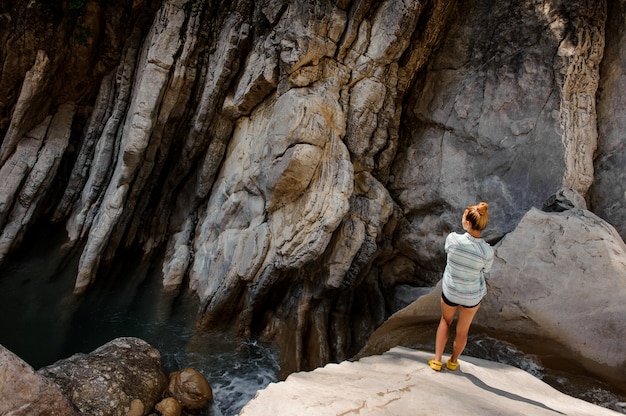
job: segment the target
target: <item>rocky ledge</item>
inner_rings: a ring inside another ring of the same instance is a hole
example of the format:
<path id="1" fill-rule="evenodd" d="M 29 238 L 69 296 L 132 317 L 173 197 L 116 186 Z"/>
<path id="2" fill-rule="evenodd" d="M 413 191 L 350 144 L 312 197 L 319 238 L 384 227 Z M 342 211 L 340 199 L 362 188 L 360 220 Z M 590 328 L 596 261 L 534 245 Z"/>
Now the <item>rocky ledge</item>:
<path id="1" fill-rule="evenodd" d="M 426 363 L 432 354 L 402 347 L 396 347 L 383 354 L 367 357 L 355 362 L 346 361 L 339 364 L 330 364 L 310 372 L 293 373 L 283 382 L 273 383 L 257 393 L 256 397 L 243 408 L 239 416 L 313 415 L 317 416 L 332 415 L 436 415 L 526 415 L 615 416 L 619 413 L 563 394 L 523 370 L 503 364 L 463 356 L 458 371 L 433 372 Z"/>

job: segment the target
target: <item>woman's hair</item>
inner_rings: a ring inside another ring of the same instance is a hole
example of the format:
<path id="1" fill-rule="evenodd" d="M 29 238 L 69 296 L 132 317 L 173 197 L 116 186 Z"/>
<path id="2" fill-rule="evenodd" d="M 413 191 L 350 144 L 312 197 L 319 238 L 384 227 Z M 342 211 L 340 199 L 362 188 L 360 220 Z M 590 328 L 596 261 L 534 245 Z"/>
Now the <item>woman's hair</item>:
<path id="1" fill-rule="evenodd" d="M 488 221 L 488 204 L 484 202 L 480 202 L 475 205 L 470 205 L 465 209 L 466 214 L 466 218 L 471 224 L 473 230 L 481 231 L 485 229 L 487 225 Z"/>

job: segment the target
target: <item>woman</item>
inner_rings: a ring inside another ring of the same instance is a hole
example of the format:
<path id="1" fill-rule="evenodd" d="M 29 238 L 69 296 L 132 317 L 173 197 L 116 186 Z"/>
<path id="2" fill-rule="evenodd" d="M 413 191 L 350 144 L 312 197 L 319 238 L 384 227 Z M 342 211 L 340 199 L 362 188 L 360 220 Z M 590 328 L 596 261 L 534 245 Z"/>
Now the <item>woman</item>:
<path id="1" fill-rule="evenodd" d="M 453 347 L 453 352 L 446 364 L 447 369 L 454 371 L 458 366 L 458 358 L 466 346 L 469 329 L 473 319 L 480 306 L 480 302 L 486 293 L 486 284 L 484 274 L 490 271 L 494 256 L 493 250 L 480 236 L 488 222 L 488 204 L 483 201 L 476 205 L 470 205 L 465 209 L 462 219 L 462 224 L 465 234 L 452 233 L 447 236 L 445 243 L 445 250 L 447 254 L 447 261 L 442 280 L 441 317 L 436 336 L 435 357 L 428 362 L 430 367 L 436 371 L 440 371 L 442 367 L 442 357 L 449 335 L 451 324 L 458 309 L 459 313 Z"/>

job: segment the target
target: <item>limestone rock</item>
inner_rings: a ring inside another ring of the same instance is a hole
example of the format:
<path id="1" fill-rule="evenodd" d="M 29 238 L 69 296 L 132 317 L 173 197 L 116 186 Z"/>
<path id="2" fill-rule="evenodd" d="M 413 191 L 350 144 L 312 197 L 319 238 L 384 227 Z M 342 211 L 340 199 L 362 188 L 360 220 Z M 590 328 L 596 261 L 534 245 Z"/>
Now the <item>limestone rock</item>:
<path id="1" fill-rule="evenodd" d="M 87 354 L 77 354 L 40 369 L 37 373 L 57 384 L 65 394 L 82 413 L 97 416 L 123 416 L 140 406 L 144 409 L 152 409 L 160 399 L 167 385 L 167 377 L 162 373 L 160 353 L 144 341 L 137 338 L 117 338 Z"/>
<path id="2" fill-rule="evenodd" d="M 26 230 L 25 224 L 29 224 L 37 212 L 46 208 L 41 206 L 41 202 L 47 197 L 69 141 L 75 109 L 73 102 L 61 105 L 53 117 L 49 117 L 23 137 L 8 154 L 6 163 L 0 168 L 0 177 L 5 177 L 9 180 L 0 192 L 0 225 L 2 229 L 0 236 L 0 261 L 20 242 Z"/>
<path id="3" fill-rule="evenodd" d="M 144 185 L 141 181 L 133 187 L 133 180 L 151 171 L 155 162 L 154 155 L 159 145 L 158 140 L 150 141 L 154 134 L 159 135 L 160 125 L 158 120 L 167 120 L 172 114 L 179 90 L 171 87 L 171 83 L 176 84 L 175 76 L 170 77 L 169 72 L 174 64 L 174 55 L 179 53 L 183 45 L 178 35 L 185 20 L 185 14 L 183 8 L 189 1 L 167 1 L 159 11 L 158 21 L 147 35 L 146 44 L 149 45 L 141 56 L 142 62 L 134 80 L 137 87 L 128 104 L 126 121 L 121 128 L 122 139 L 118 144 L 118 158 L 112 165 L 116 166 L 104 193 L 104 202 L 100 207 L 99 213 L 94 219 L 78 269 L 75 292 L 80 293 L 92 282 L 94 272 L 97 268 L 101 258 L 101 254 L 111 239 L 119 238 L 115 233 L 115 226 L 125 214 L 129 199 L 136 188 Z M 158 105 L 163 100 L 172 100 Z"/>
<path id="4" fill-rule="evenodd" d="M 211 386 L 203 375 L 195 369 L 187 368 L 182 370 L 175 372 L 170 375 L 167 393 L 183 405 L 184 409 L 195 410 L 202 409 L 213 400 L 213 394 Z M 164 404 L 163 407 L 171 408 L 171 404 Z"/>
<path id="5" fill-rule="evenodd" d="M 382 355 L 367 357 L 355 362 L 346 362 L 331 364 L 307 373 L 303 372 L 292 374 L 285 381 L 271 384 L 260 392 L 240 411 L 239 416 L 272 416 L 293 415 L 330 416 L 345 414 L 402 416 L 407 415 L 425 416 L 432 415 L 451 416 L 460 414 L 475 415 L 545 415 L 564 414 L 574 416 L 602 415 L 617 416 L 616 412 L 568 396 L 557 391 L 525 371 L 506 365 L 470 357 L 461 356 L 459 369 L 455 372 L 448 371 L 436 372 L 431 370 L 427 363 L 432 354 L 400 347 L 396 347 Z"/>
<path id="6" fill-rule="evenodd" d="M 617 385 L 626 386 L 626 346 L 622 341 L 626 336 L 626 329 L 622 323 L 626 310 L 626 246 L 614 228 L 589 211 L 577 209 L 556 213 L 547 213 L 533 208 L 524 217 L 516 229 L 495 246 L 495 262 L 488 279 L 488 292 L 473 324 L 488 330 L 543 337 L 563 345 L 562 354 L 574 356 L 592 373 Z M 440 315 L 440 284 L 437 289 L 390 317 L 373 335 L 358 356 L 382 352 L 395 345 L 411 345 L 416 326 L 426 323 L 436 324 Z"/>
<path id="7" fill-rule="evenodd" d="M 80 412 L 73 405 L 60 388 L 51 380 L 35 372 L 30 366 L 0 344 L 0 402 L 0 414 L 18 416 L 42 416 L 46 415 L 55 416 L 78 416 Z"/>
<path id="8" fill-rule="evenodd" d="M 32 67 L 25 75 L 24 79 L 10 124 L 0 148 L 0 161 L 3 165 L 12 153 L 24 134 L 28 131 L 31 120 L 37 118 L 36 113 L 42 109 L 37 108 L 39 101 L 35 98 L 45 92 L 45 87 L 50 75 L 49 71 L 50 61 L 44 50 L 38 50 L 35 62 Z"/>
<path id="9" fill-rule="evenodd" d="M 487 240 L 496 241 L 512 229 L 529 208 L 540 206 L 547 197 L 565 185 L 586 196 L 593 174 L 593 157 L 596 144 L 594 97 L 599 78 L 599 65 L 603 48 L 602 35 L 606 16 L 603 2 L 571 8 L 572 2 L 561 1 L 554 3 L 518 2 L 514 4 L 499 3 L 488 12 L 485 1 L 468 8 L 469 3 L 460 3 L 449 18 L 450 31 L 431 57 L 406 106 L 414 121 L 400 145 L 392 171 L 393 180 L 387 187 L 406 213 L 396 245 L 417 264 L 424 285 L 434 285 L 442 270 L 432 263 L 443 264 L 443 239 L 458 223 L 458 217 L 465 207 L 480 200 L 488 201 L 491 207 L 490 224 L 484 235 Z M 576 31 L 568 32 L 566 22 L 576 14 Z M 554 94 L 553 85 L 559 85 L 559 94 Z M 497 27 L 496 31 L 486 31 L 484 27 Z M 565 10 L 573 11 L 573 15 L 565 16 Z M 530 49 L 527 45 L 542 45 Z"/>

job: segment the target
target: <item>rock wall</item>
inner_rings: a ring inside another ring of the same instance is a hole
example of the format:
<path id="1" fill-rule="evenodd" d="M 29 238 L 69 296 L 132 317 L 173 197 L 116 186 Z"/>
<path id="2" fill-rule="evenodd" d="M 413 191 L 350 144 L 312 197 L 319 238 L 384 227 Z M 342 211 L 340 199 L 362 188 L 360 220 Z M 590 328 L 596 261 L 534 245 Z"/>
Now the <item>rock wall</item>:
<path id="1" fill-rule="evenodd" d="M 487 238 L 494 243 L 513 230 L 521 217 L 563 186 L 575 189 L 624 235 L 622 115 L 617 86 L 622 84 L 623 19 L 624 1 L 522 1 L 493 4 L 488 1 L 251 1 L 145 0 L 17 1 L 0 13 L 0 136 L 0 178 L 10 186 L 0 192 L 0 260 L 7 260 L 36 220 L 65 223 L 70 246 L 81 252 L 74 292 L 81 293 L 108 276 L 106 269 L 130 247 L 141 247 L 145 261 L 161 263 L 164 290 L 191 289 L 201 299 L 200 326 L 235 324 L 242 335 L 262 334 L 282 345 L 285 373 L 353 356 L 393 309 L 395 291 L 400 285 L 429 286 L 438 280 L 443 266 L 443 238 L 457 226 L 463 207 L 480 199 L 490 202 L 492 217 Z"/>

